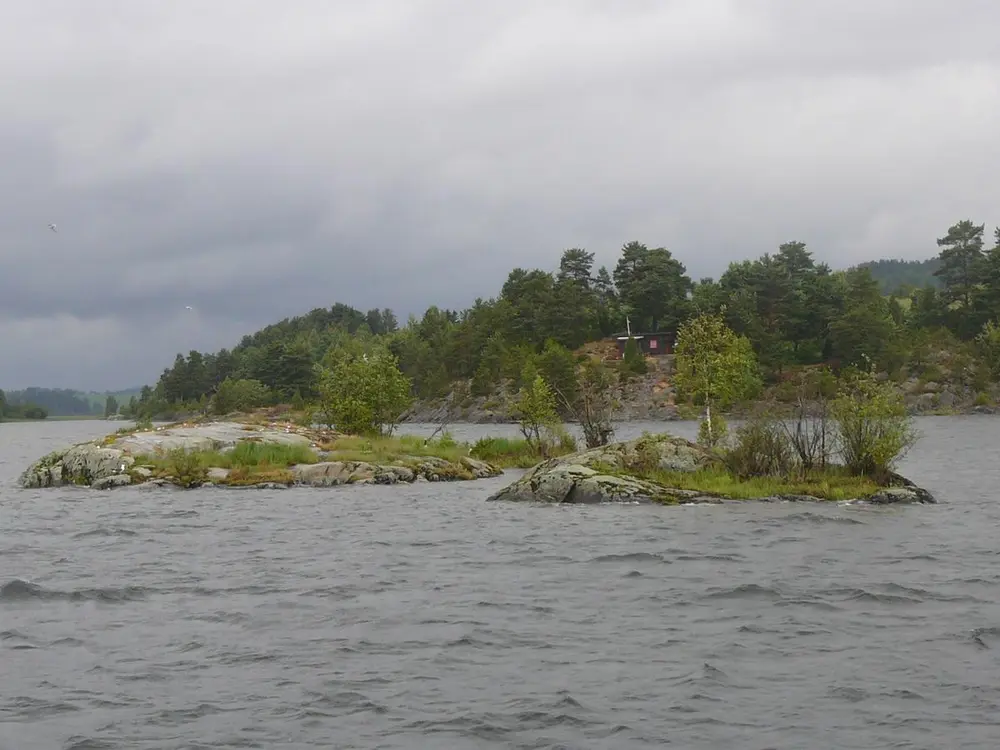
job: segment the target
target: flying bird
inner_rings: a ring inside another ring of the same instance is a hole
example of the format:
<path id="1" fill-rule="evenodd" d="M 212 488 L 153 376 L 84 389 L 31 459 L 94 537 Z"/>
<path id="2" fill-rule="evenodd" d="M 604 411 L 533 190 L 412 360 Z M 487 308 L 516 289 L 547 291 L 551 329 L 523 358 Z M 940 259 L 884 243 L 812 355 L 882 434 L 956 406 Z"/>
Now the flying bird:
<path id="1" fill-rule="evenodd" d="M 57 232 L 57 228 L 56 224 L 52 223 L 51 223 L 48 225 L 51 231 L 56 232 Z"/>
<path id="2" fill-rule="evenodd" d="M 186 308 L 184 309 L 189 310 L 193 310 L 194 308 L 192 306 L 188 305 L 184 307 Z"/>

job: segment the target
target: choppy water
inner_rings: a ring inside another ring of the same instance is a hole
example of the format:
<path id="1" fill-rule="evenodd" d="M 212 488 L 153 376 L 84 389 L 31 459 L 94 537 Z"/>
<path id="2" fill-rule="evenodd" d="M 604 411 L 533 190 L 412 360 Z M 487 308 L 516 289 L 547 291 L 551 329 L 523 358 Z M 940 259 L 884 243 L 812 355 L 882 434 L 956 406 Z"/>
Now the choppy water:
<path id="1" fill-rule="evenodd" d="M 753 748 L 994 748 L 1000 746 L 1000 549 L 995 446 L 1000 421 L 983 417 L 920 420 L 926 436 L 902 470 L 938 495 L 941 505 L 892 508 L 761 504 L 685 507 L 534 507 L 488 504 L 483 499 L 511 477 L 463 484 L 261 491 L 21 491 L 12 482 L 30 458 L 108 429 L 101 423 L 0 425 L 0 749 L 47 748 Z"/>

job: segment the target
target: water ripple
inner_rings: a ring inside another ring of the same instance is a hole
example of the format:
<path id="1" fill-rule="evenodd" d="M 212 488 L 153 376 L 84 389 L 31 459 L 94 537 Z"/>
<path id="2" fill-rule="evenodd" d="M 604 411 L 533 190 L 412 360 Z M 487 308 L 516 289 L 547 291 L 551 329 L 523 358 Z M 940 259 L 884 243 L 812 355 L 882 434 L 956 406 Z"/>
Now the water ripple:
<path id="1" fill-rule="evenodd" d="M 917 448 L 903 469 L 945 501 L 937 506 L 905 508 L 770 503 L 668 508 L 601 506 L 550 508 L 486 504 L 485 497 L 512 477 L 475 483 L 246 493 L 119 490 L 111 493 L 19 491 L 11 487 L 14 469 L 93 424 L 18 425 L 24 440 L 0 442 L 0 497 L 5 521 L 0 527 L 0 748 L 123 749 L 369 747 L 625 748 L 812 747 L 905 747 L 984 748 L 998 746 L 996 717 L 1000 710 L 1000 573 L 995 572 L 1000 505 L 994 498 L 993 462 L 983 456 L 999 423 L 986 419 L 929 421 L 921 427 L 932 448 Z"/>

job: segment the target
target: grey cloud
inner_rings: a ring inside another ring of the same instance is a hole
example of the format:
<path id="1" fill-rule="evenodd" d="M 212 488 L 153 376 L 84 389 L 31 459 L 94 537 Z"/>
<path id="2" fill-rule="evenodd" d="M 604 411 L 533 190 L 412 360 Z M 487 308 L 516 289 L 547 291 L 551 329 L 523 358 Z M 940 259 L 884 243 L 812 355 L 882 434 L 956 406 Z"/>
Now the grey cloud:
<path id="1" fill-rule="evenodd" d="M 585 246 L 611 266 L 622 243 L 634 239 L 671 248 L 695 277 L 719 274 L 730 260 L 758 255 L 793 237 L 808 242 L 818 257 L 839 267 L 878 256 L 928 257 L 949 223 L 964 217 L 1000 222 L 993 167 L 1000 155 L 1000 54 L 993 38 L 1000 6 L 979 0 L 952 6 L 932 0 L 713 0 L 466 3 L 450 0 L 362 3 L 307 0 L 284 6 L 261 0 L 127 3 L 4 2 L 5 23 L 0 29 L 0 164 L 0 387 L 43 385 L 114 387 L 153 380 L 177 351 L 226 347 L 262 324 L 339 301 L 362 308 L 392 306 L 402 318 L 433 303 L 458 308 L 497 291 L 513 265 L 553 267 L 564 247 Z"/>

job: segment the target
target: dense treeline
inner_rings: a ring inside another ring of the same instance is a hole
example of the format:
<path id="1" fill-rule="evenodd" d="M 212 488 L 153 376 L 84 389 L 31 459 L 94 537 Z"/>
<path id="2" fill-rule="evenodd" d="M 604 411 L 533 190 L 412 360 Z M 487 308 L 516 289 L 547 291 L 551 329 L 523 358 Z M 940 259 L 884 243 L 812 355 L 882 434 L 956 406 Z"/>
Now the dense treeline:
<path id="1" fill-rule="evenodd" d="M 2 390 L 0 390 L 0 423 L 6 419 L 45 419 L 48 415 L 46 409 L 32 402 L 23 402 L 12 398 Z"/>
<path id="2" fill-rule="evenodd" d="M 140 389 L 135 389 L 110 393 L 81 392 L 77 390 L 30 387 L 22 390 L 8 390 L 4 396 L 9 408 L 22 411 L 34 407 L 40 407 L 47 415 L 65 417 L 84 417 L 111 416 L 118 412 L 119 404 L 126 403 L 134 395 L 138 395 Z"/>
<path id="3" fill-rule="evenodd" d="M 103 413 L 103 405 L 98 406 L 83 396 L 80 392 L 68 389 L 54 389 L 34 387 L 30 387 L 22 390 L 12 390 L 7 392 L 6 397 L 9 404 L 16 405 L 28 405 L 33 404 L 43 407 L 50 415 L 69 416 L 88 416 Z"/>
<path id="4" fill-rule="evenodd" d="M 867 268 L 878 283 L 883 293 L 902 296 L 908 296 L 913 290 L 929 286 L 940 289 L 941 284 L 940 279 L 935 275 L 940 267 L 940 261 L 939 257 L 935 257 L 920 261 L 910 261 L 899 259 L 885 259 L 863 263 L 858 267 Z"/>
<path id="5" fill-rule="evenodd" d="M 969 377 L 995 379 L 1000 373 L 1000 329 L 992 324 L 1000 315 L 1000 228 L 989 251 L 984 246 L 985 225 L 966 220 L 953 225 L 937 243 L 941 251 L 934 261 L 934 280 L 903 294 L 885 295 L 870 266 L 838 271 L 816 261 L 802 242 L 783 243 L 775 253 L 731 264 L 719 279 L 691 280 L 684 265 L 668 250 L 631 242 L 625 245 L 613 270 L 594 267 L 594 254 L 577 248 L 564 251 L 555 271 L 519 268 L 512 270 L 496 298 L 478 299 L 467 311 L 446 310 L 433 306 L 401 327 L 390 309 L 362 311 L 340 304 L 282 321 L 243 339 L 235 348 L 211 354 L 194 351 L 177 357 L 155 385 L 125 406 L 122 413 L 139 416 L 166 415 L 216 399 L 231 404 L 315 400 L 321 376 L 314 365 L 335 366 L 338 353 L 375 338 L 394 356 L 418 398 L 447 394 L 456 381 L 468 381 L 474 394 L 486 395 L 505 382 L 518 387 L 529 362 L 551 375 L 574 360 L 569 353 L 583 345 L 625 330 L 627 318 L 633 331 L 672 331 L 697 313 L 720 313 L 730 329 L 749 338 L 766 383 L 780 380 L 790 368 L 825 363 L 835 369 L 867 360 L 891 375 L 926 359 L 929 349 L 951 345 L 978 357 Z"/>

